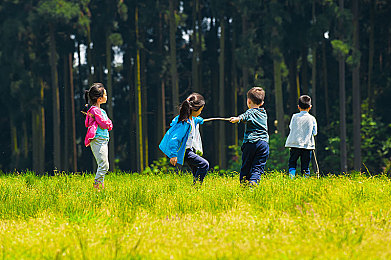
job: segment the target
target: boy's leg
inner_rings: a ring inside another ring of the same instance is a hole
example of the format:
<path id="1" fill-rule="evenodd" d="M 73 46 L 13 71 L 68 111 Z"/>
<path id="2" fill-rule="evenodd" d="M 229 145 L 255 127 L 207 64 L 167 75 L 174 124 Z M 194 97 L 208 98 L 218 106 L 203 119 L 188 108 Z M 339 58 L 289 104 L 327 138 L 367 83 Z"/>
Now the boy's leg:
<path id="1" fill-rule="evenodd" d="M 294 178 L 296 173 L 296 171 L 297 161 L 300 155 L 300 152 L 298 148 L 290 148 L 289 168 L 289 173 L 291 178 Z"/>
<path id="2" fill-rule="evenodd" d="M 302 172 L 303 176 L 308 177 L 310 176 L 310 172 L 309 165 L 310 164 L 312 151 L 311 150 L 303 149 L 302 148 L 301 157 L 301 174 Z"/>
<path id="3" fill-rule="evenodd" d="M 109 169 L 108 148 L 108 140 L 107 140 L 103 138 L 95 138 L 90 142 L 91 149 L 98 165 L 95 178 L 95 185 L 101 185 L 103 188 L 104 179 L 105 175 L 108 171 Z"/>
<path id="4" fill-rule="evenodd" d="M 256 144 L 248 142 L 243 144 L 241 148 L 242 152 L 242 165 L 240 173 L 240 182 L 250 181 L 251 174 L 251 169 L 256 149 Z"/>
<path id="5" fill-rule="evenodd" d="M 258 141 L 256 144 L 256 150 L 251 169 L 251 175 L 250 180 L 249 178 L 250 183 L 257 184 L 260 179 L 261 179 L 261 175 L 263 174 L 267 159 L 269 155 L 269 146 L 267 142 L 263 141 Z"/>
<path id="6" fill-rule="evenodd" d="M 209 163 L 207 160 L 200 156 L 190 149 L 187 149 L 185 153 L 185 162 L 189 165 L 192 170 L 193 175 L 195 184 L 198 180 L 201 184 L 202 183 L 209 169 Z"/>

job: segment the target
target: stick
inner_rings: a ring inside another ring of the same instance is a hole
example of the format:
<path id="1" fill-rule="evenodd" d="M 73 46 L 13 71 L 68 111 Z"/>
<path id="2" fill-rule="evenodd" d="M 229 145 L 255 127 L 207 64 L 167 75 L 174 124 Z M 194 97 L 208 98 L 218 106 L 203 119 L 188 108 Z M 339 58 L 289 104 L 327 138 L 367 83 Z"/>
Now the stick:
<path id="1" fill-rule="evenodd" d="M 94 118 L 94 115 L 88 112 L 88 115 L 86 112 L 82 111 L 79 111 L 82 113 L 87 116 L 87 115 L 93 118 Z"/>
<path id="2" fill-rule="evenodd" d="M 215 120 L 219 120 L 228 121 L 231 119 L 229 118 L 207 118 L 209 119 L 204 119 L 204 122 L 212 121 Z"/>
<path id="3" fill-rule="evenodd" d="M 319 167 L 316 156 L 315 149 L 313 150 L 314 158 L 317 169 L 316 174 L 317 172 L 317 177 L 319 180 L 320 175 L 319 177 Z"/>

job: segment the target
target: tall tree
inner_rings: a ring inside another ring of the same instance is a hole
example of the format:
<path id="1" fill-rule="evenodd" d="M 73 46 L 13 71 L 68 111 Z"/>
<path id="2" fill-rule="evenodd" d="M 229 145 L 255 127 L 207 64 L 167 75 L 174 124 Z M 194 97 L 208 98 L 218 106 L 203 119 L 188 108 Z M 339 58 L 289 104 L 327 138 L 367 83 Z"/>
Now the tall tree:
<path id="1" fill-rule="evenodd" d="M 171 82 L 172 90 L 172 109 L 174 115 L 179 101 L 179 95 L 178 76 L 177 65 L 176 42 L 176 33 L 177 29 L 176 16 L 176 1 L 174 0 L 169 0 L 169 29 L 170 41 L 169 39 L 170 45 L 170 59 L 169 57 L 170 65 Z"/>
<path id="2" fill-rule="evenodd" d="M 360 62 L 359 39 L 359 11 L 358 0 L 352 0 L 353 27 L 353 65 L 352 78 L 353 100 L 353 132 L 354 154 L 354 169 L 359 171 L 361 167 L 361 111 L 360 88 Z"/>

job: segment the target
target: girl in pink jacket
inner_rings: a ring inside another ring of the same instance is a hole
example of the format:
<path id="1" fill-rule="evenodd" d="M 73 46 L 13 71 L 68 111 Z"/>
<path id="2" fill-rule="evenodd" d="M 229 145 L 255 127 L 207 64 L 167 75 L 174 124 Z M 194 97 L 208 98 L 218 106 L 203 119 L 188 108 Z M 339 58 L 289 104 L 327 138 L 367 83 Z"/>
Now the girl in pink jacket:
<path id="1" fill-rule="evenodd" d="M 86 113 L 85 125 L 88 129 L 85 139 L 85 143 L 86 147 L 90 146 L 98 166 L 95 177 L 94 186 L 96 189 L 104 188 L 104 178 L 109 169 L 108 151 L 109 131 L 111 131 L 113 127 L 112 121 L 108 117 L 105 111 L 99 106 L 107 102 L 107 93 L 102 83 L 94 83 L 89 90 L 85 91 L 85 97 L 86 103 L 91 105 L 91 106 Z"/>

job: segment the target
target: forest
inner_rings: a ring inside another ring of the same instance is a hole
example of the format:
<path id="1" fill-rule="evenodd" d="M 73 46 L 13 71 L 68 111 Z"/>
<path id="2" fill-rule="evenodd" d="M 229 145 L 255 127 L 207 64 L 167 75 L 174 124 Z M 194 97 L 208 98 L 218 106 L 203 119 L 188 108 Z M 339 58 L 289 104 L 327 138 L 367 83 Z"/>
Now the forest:
<path id="1" fill-rule="evenodd" d="M 284 146 L 292 114 L 297 112 L 297 98 L 305 93 L 312 97 L 311 114 L 316 117 L 319 131 L 316 141 L 316 156 L 322 174 L 361 171 L 370 175 L 389 172 L 391 165 L 391 23 L 391 1 L 383 0 L 159 0 L 3 0 L 0 4 L 0 100 L 3 111 L 0 117 L 0 171 L 9 172 L 29 169 L 40 174 L 53 171 L 78 172 L 93 171 L 94 161 L 90 148 L 84 147 L 85 125 L 81 111 L 85 104 L 84 93 L 94 81 L 103 83 L 108 93 L 108 102 L 103 107 L 113 121 L 114 127 L 110 137 L 109 148 L 111 170 L 142 172 L 168 164 L 158 146 L 173 117 L 178 114 L 178 105 L 192 92 L 201 93 L 207 101 L 201 116 L 205 118 L 236 116 L 246 111 L 246 93 L 252 86 L 261 86 L 266 90 L 265 107 L 267 112 L 270 141 L 270 156 L 266 167 L 272 170 L 283 170 L 287 168 L 289 152 Z M 201 128 L 205 157 L 215 169 L 237 171 L 240 164 L 240 148 L 245 125 L 214 121 L 205 123 Z"/>

